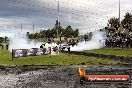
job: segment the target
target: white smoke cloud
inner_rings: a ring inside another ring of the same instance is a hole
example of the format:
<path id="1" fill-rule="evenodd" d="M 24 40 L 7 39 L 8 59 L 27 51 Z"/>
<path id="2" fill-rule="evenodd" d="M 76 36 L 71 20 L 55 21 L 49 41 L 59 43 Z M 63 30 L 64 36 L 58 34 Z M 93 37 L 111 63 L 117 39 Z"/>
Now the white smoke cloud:
<path id="1" fill-rule="evenodd" d="M 9 46 L 9 51 L 12 52 L 12 49 L 28 49 L 35 48 L 39 48 L 42 43 L 43 42 L 37 42 L 31 41 L 25 36 L 27 35 L 21 34 L 16 34 L 15 36 L 10 39 Z"/>
<path id="2" fill-rule="evenodd" d="M 93 35 L 90 41 L 84 42 L 86 41 L 80 42 L 75 46 L 73 48 L 71 45 L 70 49 L 71 47 L 71 51 L 78 51 L 89 50 L 96 49 L 103 48 L 105 44 L 105 39 L 106 37 L 105 32 L 101 32 L 97 31 L 92 33 L 94 34 Z"/>
<path id="3" fill-rule="evenodd" d="M 80 42 L 75 46 L 73 48 L 71 45 L 70 49 L 71 47 L 71 51 L 80 51 L 87 50 L 98 49 L 104 47 L 106 35 L 105 36 L 105 32 L 101 32 L 97 31 L 92 33 L 94 34 L 93 35 L 90 41 L 84 42 L 86 41 Z M 26 36 L 27 35 L 21 34 L 16 34 L 15 36 L 10 39 L 9 46 L 9 51 L 12 52 L 12 49 L 27 49 L 36 48 L 40 48 L 40 45 L 44 43 L 42 42 L 37 42 L 29 40 Z M 50 44 L 46 43 L 46 47 L 58 46 L 56 45 L 58 44 L 54 43 Z"/>
<path id="4" fill-rule="evenodd" d="M 46 44 L 44 45 L 48 48 L 49 47 L 54 47 L 58 45 L 55 43 L 50 44 L 42 42 L 31 41 L 30 38 L 29 40 L 25 34 L 16 34 L 15 36 L 10 39 L 9 46 L 9 51 L 12 52 L 12 49 L 26 49 L 37 48 L 41 48 L 39 47 L 43 44 Z"/>

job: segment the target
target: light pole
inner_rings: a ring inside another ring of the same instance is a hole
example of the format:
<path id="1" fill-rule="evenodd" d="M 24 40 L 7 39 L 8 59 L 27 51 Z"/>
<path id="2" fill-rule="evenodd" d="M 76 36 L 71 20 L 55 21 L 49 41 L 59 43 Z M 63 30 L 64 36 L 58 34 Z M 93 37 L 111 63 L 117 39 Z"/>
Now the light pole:
<path id="1" fill-rule="evenodd" d="M 118 30 L 119 32 L 121 30 L 121 26 L 120 17 L 120 0 L 119 1 L 119 14 L 118 12 L 119 16 L 119 19 L 118 17 L 119 21 L 119 25 Z M 117 36 L 120 36 L 118 31 Z"/>
<path id="2" fill-rule="evenodd" d="M 58 17 L 57 22 L 58 20 L 57 25 L 57 39 L 59 34 L 59 32 L 58 34 L 59 26 L 59 0 L 58 1 Z"/>
<path id="3" fill-rule="evenodd" d="M 35 38 L 34 33 L 34 20 L 32 25 L 33 31 L 33 39 L 34 41 L 34 36 Z"/>
<path id="4" fill-rule="evenodd" d="M 121 8 L 120 4 L 120 0 L 119 1 L 119 25 L 120 23 L 120 12 Z"/>
<path id="5" fill-rule="evenodd" d="M 21 33 L 22 31 L 23 26 L 21 22 Z"/>

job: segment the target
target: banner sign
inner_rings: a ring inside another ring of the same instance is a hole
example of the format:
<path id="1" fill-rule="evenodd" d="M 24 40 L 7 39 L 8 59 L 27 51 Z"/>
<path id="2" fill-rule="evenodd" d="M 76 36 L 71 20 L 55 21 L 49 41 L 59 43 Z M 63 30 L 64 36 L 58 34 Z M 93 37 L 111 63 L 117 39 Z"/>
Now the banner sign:
<path id="1" fill-rule="evenodd" d="M 58 55 L 59 53 L 58 47 L 50 47 L 48 48 L 39 48 L 25 49 L 12 49 L 12 58 L 22 57 L 33 56 L 47 55 L 49 54 L 52 55 Z"/>
<path id="2" fill-rule="evenodd" d="M 127 74 L 86 74 L 86 70 L 82 69 L 84 68 L 79 67 L 78 72 L 79 72 L 80 84 L 83 84 L 83 82 L 92 83 L 117 83 L 115 82 L 119 83 L 130 82 L 131 80 L 131 76 Z"/>
<path id="3" fill-rule="evenodd" d="M 100 74 L 96 75 L 92 74 L 93 75 L 86 75 L 82 76 L 84 77 L 86 82 L 95 83 L 104 83 L 102 82 L 107 83 L 115 82 L 114 83 L 116 82 L 121 83 L 124 82 L 122 83 L 126 82 L 130 82 L 130 76 L 129 75 L 125 75 L 115 74 L 116 75 L 108 74 L 110 75 L 106 74 L 108 75 L 102 74 L 104 75 L 98 75 Z"/>

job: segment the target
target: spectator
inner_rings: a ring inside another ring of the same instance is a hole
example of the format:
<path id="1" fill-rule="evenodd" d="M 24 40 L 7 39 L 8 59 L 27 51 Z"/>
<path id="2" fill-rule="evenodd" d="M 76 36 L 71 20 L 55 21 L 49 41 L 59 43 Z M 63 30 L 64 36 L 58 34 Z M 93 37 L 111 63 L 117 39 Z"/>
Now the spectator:
<path id="1" fill-rule="evenodd" d="M 4 46 L 2 43 L 2 46 L 1 44 L 3 50 Z"/>
<path id="2" fill-rule="evenodd" d="M 130 39 L 130 43 L 131 43 L 130 45 L 132 49 L 132 38 L 132 36 Z"/>
<path id="3" fill-rule="evenodd" d="M 6 48 L 8 51 L 9 46 L 10 45 L 6 44 Z"/>

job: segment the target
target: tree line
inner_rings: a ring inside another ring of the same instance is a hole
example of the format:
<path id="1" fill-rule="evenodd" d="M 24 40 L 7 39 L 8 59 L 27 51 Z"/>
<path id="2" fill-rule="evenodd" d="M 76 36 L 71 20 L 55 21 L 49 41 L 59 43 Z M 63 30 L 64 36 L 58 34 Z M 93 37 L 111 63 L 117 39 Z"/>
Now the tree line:
<path id="1" fill-rule="evenodd" d="M 121 27 L 125 29 L 126 30 L 122 31 L 122 33 L 124 32 L 125 34 L 126 31 L 131 32 L 132 30 L 132 14 L 128 12 L 127 12 L 124 17 L 125 18 L 120 21 L 119 18 L 114 17 L 109 20 L 108 21 L 107 27 L 105 27 L 106 31 L 109 33 L 121 32 L 120 29 L 119 31 L 119 27 L 123 26 Z"/>
<path id="2" fill-rule="evenodd" d="M 74 37 L 74 38 L 79 36 L 79 29 L 73 29 L 70 25 L 65 28 L 62 28 L 59 21 L 57 20 L 55 24 L 55 26 L 53 29 L 43 30 L 39 31 L 41 32 L 32 33 L 28 34 L 30 33 L 27 34 L 30 39 L 46 38 L 57 38 L 57 36 L 62 37 L 70 38 Z"/>

